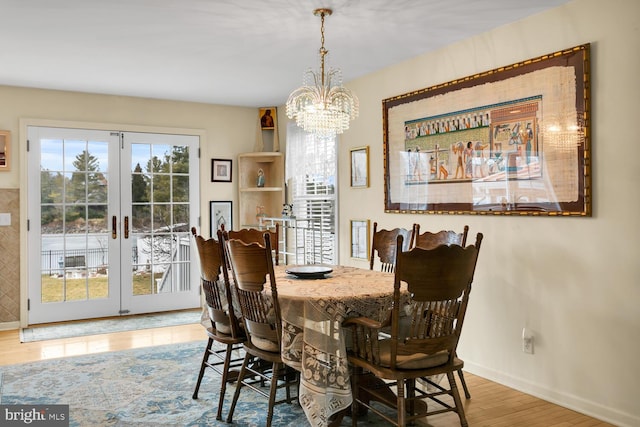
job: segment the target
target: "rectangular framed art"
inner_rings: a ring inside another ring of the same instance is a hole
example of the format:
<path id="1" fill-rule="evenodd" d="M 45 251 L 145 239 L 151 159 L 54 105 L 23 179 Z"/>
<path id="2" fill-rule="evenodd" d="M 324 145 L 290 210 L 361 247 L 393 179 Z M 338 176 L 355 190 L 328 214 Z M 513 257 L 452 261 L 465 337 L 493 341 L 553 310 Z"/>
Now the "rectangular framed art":
<path id="1" fill-rule="evenodd" d="M 217 231 L 224 225 L 224 230 L 233 230 L 232 219 L 232 201 L 210 201 L 210 231 L 211 237 L 217 237 Z"/>
<path id="2" fill-rule="evenodd" d="M 10 158 L 11 132 L 4 130 L 0 130 L 0 171 L 10 171 Z"/>
<path id="3" fill-rule="evenodd" d="M 385 197 L 385 211 L 404 213 L 517 215 L 574 216 L 591 216 L 590 88 L 589 43 L 489 71 L 383 100 L 383 122 Z"/>
<path id="4" fill-rule="evenodd" d="M 277 120 L 277 115 L 276 111 L 277 111 L 276 107 L 266 107 L 259 109 L 260 123 L 261 129 L 266 130 L 275 128 L 275 124 Z"/>
<path id="5" fill-rule="evenodd" d="M 212 159 L 211 174 L 211 182 L 232 182 L 232 160 L 228 159 Z"/>
<path id="6" fill-rule="evenodd" d="M 364 188 L 369 187 L 369 146 L 361 147 L 355 148 L 350 151 L 351 163 L 351 187 L 358 188 Z"/>
<path id="7" fill-rule="evenodd" d="M 350 220 L 351 240 L 351 257 L 354 258 L 367 260 L 369 255 L 369 244 L 370 224 L 370 220 Z"/>

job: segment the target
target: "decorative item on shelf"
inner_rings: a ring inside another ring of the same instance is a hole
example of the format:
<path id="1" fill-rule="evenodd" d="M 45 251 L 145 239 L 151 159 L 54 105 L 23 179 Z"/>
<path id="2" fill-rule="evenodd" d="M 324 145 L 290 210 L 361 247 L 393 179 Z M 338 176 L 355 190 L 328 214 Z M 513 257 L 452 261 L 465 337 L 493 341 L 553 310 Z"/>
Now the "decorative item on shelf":
<path id="1" fill-rule="evenodd" d="M 261 219 L 267 216 L 267 215 L 265 212 L 265 207 L 260 205 L 256 206 L 256 220 L 261 223 Z"/>
<path id="2" fill-rule="evenodd" d="M 265 186 L 265 175 L 263 169 L 259 168 L 257 174 L 257 187 L 261 188 Z"/>
<path id="3" fill-rule="evenodd" d="M 321 8 L 314 11 L 314 15 L 321 17 L 321 47 L 319 51 L 321 64 L 319 72 L 315 72 L 310 69 L 305 73 L 302 86 L 293 91 L 286 102 L 286 112 L 288 117 L 295 120 L 298 126 L 320 138 L 330 138 L 342 133 L 349 128 L 349 122 L 358 116 L 359 104 L 358 98 L 348 89 L 342 86 L 340 69 L 330 69 L 325 72 L 325 57 L 329 52 L 324 46 L 324 17 L 332 14 L 332 9 Z"/>
<path id="4" fill-rule="evenodd" d="M 283 204 L 282 215 L 283 218 L 295 218 L 295 216 L 293 214 L 293 204 L 285 204 L 287 203 Z"/>
<path id="5" fill-rule="evenodd" d="M 260 121 L 262 129 L 274 129 L 275 125 L 275 108 L 273 109 L 273 113 L 271 108 L 264 108 L 260 110 Z"/>
<path id="6" fill-rule="evenodd" d="M 258 109 L 256 136 L 256 141 L 254 147 L 254 152 L 277 152 L 280 150 L 278 132 L 277 108 L 274 106 L 272 107 L 262 107 Z"/>

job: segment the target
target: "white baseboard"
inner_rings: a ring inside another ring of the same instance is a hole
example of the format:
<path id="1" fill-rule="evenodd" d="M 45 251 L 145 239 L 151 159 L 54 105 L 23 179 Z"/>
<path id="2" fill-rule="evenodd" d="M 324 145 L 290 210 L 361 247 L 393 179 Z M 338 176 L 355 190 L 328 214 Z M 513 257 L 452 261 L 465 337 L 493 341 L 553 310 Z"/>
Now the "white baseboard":
<path id="1" fill-rule="evenodd" d="M 0 323 L 0 331 L 9 330 L 19 329 L 20 327 L 20 323 L 19 321 L 15 321 L 13 322 L 4 322 Z"/>
<path id="2" fill-rule="evenodd" d="M 586 400 L 578 396 L 560 392 L 551 389 L 541 384 L 534 383 L 517 377 L 506 375 L 504 373 L 465 361 L 465 366 L 464 370 L 492 381 L 531 395 L 558 405 L 570 409 L 615 425 L 621 427 L 627 427 L 640 426 L 640 417 L 608 407 L 596 402 Z"/>

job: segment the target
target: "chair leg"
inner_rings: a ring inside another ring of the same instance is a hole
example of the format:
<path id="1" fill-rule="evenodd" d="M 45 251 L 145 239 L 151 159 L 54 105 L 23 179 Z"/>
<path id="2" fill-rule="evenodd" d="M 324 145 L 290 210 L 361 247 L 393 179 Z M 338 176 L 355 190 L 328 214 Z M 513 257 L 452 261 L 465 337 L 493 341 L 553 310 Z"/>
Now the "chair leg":
<path id="1" fill-rule="evenodd" d="M 413 378 L 406 380 L 406 397 L 408 400 L 408 405 L 406 405 L 406 412 L 410 415 L 416 415 L 415 389 L 416 380 Z"/>
<path id="2" fill-rule="evenodd" d="M 457 370 L 464 392 L 466 400 L 471 398 L 471 396 L 467 386 L 463 373 L 462 369 Z"/>
<path id="3" fill-rule="evenodd" d="M 405 384 L 405 380 L 401 378 L 397 382 L 397 402 L 398 426 L 406 426 L 406 421 L 405 417 L 406 415 Z"/>
<path id="4" fill-rule="evenodd" d="M 274 409 L 278 383 L 279 371 L 281 368 L 281 364 L 274 362 L 272 369 L 272 374 L 270 386 L 270 390 L 268 406 L 268 411 L 267 418 L 266 427 L 271 427 L 271 425 Z"/>
<path id="5" fill-rule="evenodd" d="M 357 427 L 357 421 L 359 409 L 358 398 L 359 400 L 359 377 L 362 373 L 362 368 L 355 368 L 351 378 L 352 380 L 352 402 L 351 409 L 352 427 Z"/>
<path id="6" fill-rule="evenodd" d="M 218 407 L 217 411 L 216 420 L 222 420 L 222 410 L 224 402 L 226 387 L 228 381 L 229 373 L 229 367 L 231 362 L 232 350 L 233 345 L 227 343 L 224 363 L 222 373 L 220 392 Z"/>
<path id="7" fill-rule="evenodd" d="M 236 384 L 236 388 L 231 406 L 227 418 L 227 423 L 233 423 L 232 419 L 236 404 L 239 397 L 240 391 L 243 385 L 244 378 L 246 373 L 247 366 L 252 356 L 247 352 L 244 359 Z"/>
<path id="8" fill-rule="evenodd" d="M 201 367 L 194 392 L 192 398 L 197 400 L 199 388 L 205 372 L 206 364 L 208 361 L 213 342 L 213 338 L 209 338 L 208 341 L 207 346 L 204 353 L 202 362 Z"/>
<path id="9" fill-rule="evenodd" d="M 453 397 L 455 406 L 460 420 L 461 427 L 468 427 L 468 425 L 459 392 L 455 379 L 453 372 L 448 372 L 447 377 L 450 385 L 452 397 Z"/>

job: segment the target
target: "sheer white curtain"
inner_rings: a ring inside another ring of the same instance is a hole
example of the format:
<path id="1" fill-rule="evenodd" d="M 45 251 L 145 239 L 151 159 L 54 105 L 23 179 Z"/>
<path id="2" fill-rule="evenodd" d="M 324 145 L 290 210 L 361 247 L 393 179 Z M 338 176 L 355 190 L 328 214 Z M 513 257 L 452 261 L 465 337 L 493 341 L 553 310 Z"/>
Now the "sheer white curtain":
<path id="1" fill-rule="evenodd" d="M 304 131 L 291 122 L 287 129 L 286 158 L 286 180 L 288 187 L 288 203 L 292 203 L 297 226 L 295 239 L 296 243 L 296 263 L 318 263 L 335 264 L 337 260 L 337 236 L 336 232 L 337 216 L 337 164 L 336 139 L 319 139 Z"/>

